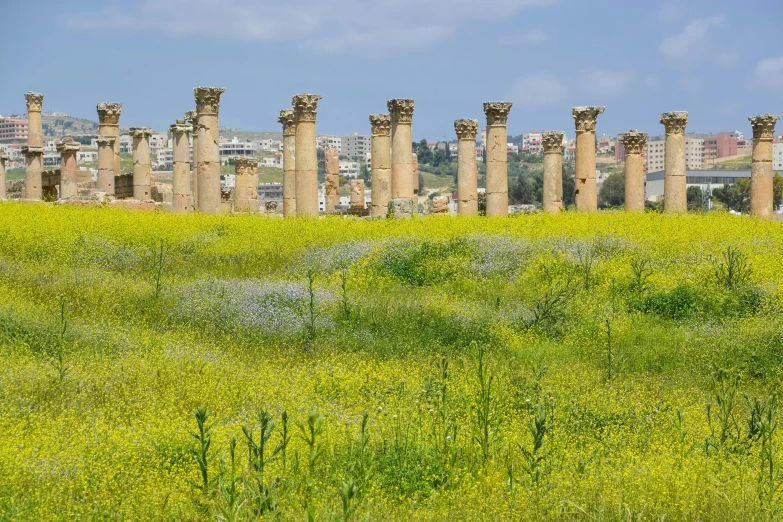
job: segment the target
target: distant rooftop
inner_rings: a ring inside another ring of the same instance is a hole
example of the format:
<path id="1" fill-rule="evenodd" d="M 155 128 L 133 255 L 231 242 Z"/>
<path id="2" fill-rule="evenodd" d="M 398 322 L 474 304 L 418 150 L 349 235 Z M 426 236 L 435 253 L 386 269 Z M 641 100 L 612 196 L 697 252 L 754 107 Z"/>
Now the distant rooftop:
<path id="1" fill-rule="evenodd" d="M 735 179 L 740 178 L 750 178 L 751 174 L 751 170 L 744 170 L 740 171 L 734 170 L 725 170 L 714 169 L 710 170 L 686 170 L 686 178 L 731 178 Z M 646 177 L 646 181 L 656 181 L 663 180 L 665 176 L 665 171 L 658 171 L 656 172 L 648 173 Z M 733 181 L 709 181 L 712 183 L 733 183 Z"/>

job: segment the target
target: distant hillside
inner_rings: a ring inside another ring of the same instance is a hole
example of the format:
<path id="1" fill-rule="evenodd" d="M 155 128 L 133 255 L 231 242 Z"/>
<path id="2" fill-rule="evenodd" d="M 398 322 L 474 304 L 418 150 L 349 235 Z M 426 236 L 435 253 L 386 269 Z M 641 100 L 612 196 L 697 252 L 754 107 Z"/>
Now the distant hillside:
<path id="1" fill-rule="evenodd" d="M 219 135 L 229 140 L 235 137 L 241 141 L 250 140 L 273 139 L 282 140 L 282 132 L 261 132 L 247 131 L 239 129 L 232 129 L 224 127 L 219 127 Z"/>
<path id="2" fill-rule="evenodd" d="M 42 122 L 44 137 L 57 139 L 67 135 L 97 135 L 98 131 L 98 123 L 85 119 L 77 118 L 69 116 L 50 116 L 42 115 Z"/>

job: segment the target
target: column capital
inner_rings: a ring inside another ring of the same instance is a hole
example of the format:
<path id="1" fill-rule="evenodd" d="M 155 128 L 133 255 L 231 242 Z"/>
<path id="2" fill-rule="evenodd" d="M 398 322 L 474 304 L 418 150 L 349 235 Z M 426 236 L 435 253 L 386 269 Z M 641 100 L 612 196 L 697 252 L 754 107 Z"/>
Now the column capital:
<path id="1" fill-rule="evenodd" d="M 178 119 L 175 124 L 172 124 L 169 129 L 171 133 L 175 135 L 178 134 L 184 134 L 191 133 L 193 129 L 191 125 L 187 124 L 184 119 Z"/>
<path id="2" fill-rule="evenodd" d="M 145 127 L 134 127 L 129 129 L 129 135 L 134 138 L 148 138 L 151 136 L 152 132 L 151 128 Z"/>
<path id="3" fill-rule="evenodd" d="M 664 125 L 666 134 L 669 135 L 684 134 L 688 119 L 688 111 L 674 111 L 672 112 L 665 112 L 660 114 L 660 123 Z"/>
<path id="4" fill-rule="evenodd" d="M 113 147 L 117 140 L 117 136 L 100 136 L 96 138 L 96 142 L 99 147 L 106 146 Z"/>
<path id="5" fill-rule="evenodd" d="M 561 131 L 543 131 L 541 141 L 545 153 L 553 153 L 562 154 L 563 142 L 565 138 L 565 132 Z"/>
<path id="6" fill-rule="evenodd" d="M 626 154 L 642 154 L 646 145 L 648 134 L 637 130 L 632 130 L 627 133 L 618 134 L 618 139 L 623 145 Z"/>
<path id="7" fill-rule="evenodd" d="M 317 107 L 318 101 L 322 99 L 322 95 L 304 93 L 302 94 L 294 95 L 292 98 L 292 105 L 296 122 L 303 121 L 307 121 L 314 122 L 316 119 Z"/>
<path id="8" fill-rule="evenodd" d="M 234 161 L 235 170 L 236 174 L 241 175 L 250 174 L 254 173 L 257 169 L 258 165 L 258 159 L 254 158 L 235 158 Z"/>
<path id="9" fill-rule="evenodd" d="M 105 125 L 116 125 L 118 124 L 122 109 L 122 104 L 113 102 L 101 102 L 97 104 L 97 111 L 99 119 L 99 123 Z"/>
<path id="10" fill-rule="evenodd" d="M 21 151 L 25 156 L 42 155 L 44 154 L 44 148 L 40 147 L 28 146 L 26 145 L 21 147 Z"/>
<path id="11" fill-rule="evenodd" d="M 291 136 L 295 135 L 296 126 L 296 122 L 295 113 L 293 109 L 286 109 L 279 112 L 278 122 L 283 126 L 283 136 Z"/>
<path id="12" fill-rule="evenodd" d="M 780 119 L 779 115 L 768 114 L 764 115 L 761 115 L 749 118 L 753 131 L 753 139 L 770 140 L 774 139 L 774 133 L 776 122 Z"/>
<path id="13" fill-rule="evenodd" d="M 371 124 L 372 131 L 372 135 L 377 136 L 389 136 L 391 127 L 391 118 L 390 114 L 372 114 L 368 117 Z"/>
<path id="14" fill-rule="evenodd" d="M 483 106 L 487 121 L 487 126 L 506 126 L 508 116 L 512 107 L 512 102 L 484 102 Z"/>
<path id="15" fill-rule="evenodd" d="M 189 123 L 194 127 L 197 125 L 198 119 L 198 115 L 197 111 L 193 110 L 189 110 L 191 111 L 186 111 L 184 115 L 184 120 Z"/>
<path id="16" fill-rule="evenodd" d="M 81 146 L 78 142 L 74 142 L 73 137 L 67 136 L 62 138 L 61 142 L 57 145 L 56 150 L 61 154 L 74 154 L 80 150 Z"/>
<path id="17" fill-rule="evenodd" d="M 598 115 L 603 114 L 605 110 L 605 106 L 581 106 L 572 108 L 572 116 L 575 121 L 575 127 L 577 131 L 595 132 L 596 124 Z"/>
<path id="18" fill-rule="evenodd" d="M 225 88 L 215 87 L 194 87 L 194 97 L 198 114 L 218 114 L 219 110 L 220 96 L 225 92 Z"/>
<path id="19" fill-rule="evenodd" d="M 0 149 L 0 164 L 4 165 L 4 163 L 8 158 L 8 154 L 2 149 Z"/>
<path id="20" fill-rule="evenodd" d="M 463 139 L 475 141 L 478 131 L 478 120 L 474 119 L 459 119 L 454 122 L 455 131 L 459 140 Z"/>
<path id="21" fill-rule="evenodd" d="M 414 112 L 415 106 L 414 100 L 410 99 L 392 99 L 387 101 L 387 107 L 390 114 L 391 123 L 412 123 L 412 117 Z"/>
<path id="22" fill-rule="evenodd" d="M 39 93 L 27 92 L 25 95 L 27 107 L 28 112 L 32 111 L 39 112 L 42 110 L 44 95 Z"/>

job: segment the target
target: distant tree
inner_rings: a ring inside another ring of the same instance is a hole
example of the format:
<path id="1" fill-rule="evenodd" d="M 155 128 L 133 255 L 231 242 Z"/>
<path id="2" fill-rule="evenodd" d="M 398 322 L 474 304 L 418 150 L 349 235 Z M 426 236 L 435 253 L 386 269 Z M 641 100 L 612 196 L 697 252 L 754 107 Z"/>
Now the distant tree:
<path id="1" fill-rule="evenodd" d="M 445 142 L 445 159 L 448 164 L 452 161 L 452 156 L 449 144 L 448 142 Z"/>
<path id="2" fill-rule="evenodd" d="M 419 163 L 426 164 L 432 164 L 433 158 L 433 154 L 428 145 L 426 138 L 423 138 L 419 143 L 417 150 L 417 156 Z"/>
<path id="3" fill-rule="evenodd" d="M 568 161 L 563 163 L 562 186 L 563 192 L 562 196 L 564 208 L 575 204 L 575 180 L 574 175 L 575 175 L 573 162 Z"/>
<path id="4" fill-rule="evenodd" d="M 418 194 L 423 194 L 425 189 L 424 184 L 424 180 L 423 176 L 421 172 L 419 172 L 418 177 Z"/>
<path id="5" fill-rule="evenodd" d="M 713 195 L 716 200 L 724 204 L 728 209 L 745 213 L 749 212 L 750 206 L 750 178 L 739 178 L 736 183 L 732 185 L 726 184 L 724 186 L 713 189 Z"/>
<path id="6" fill-rule="evenodd" d="M 437 148 L 433 155 L 431 163 L 434 167 L 437 167 L 448 162 L 445 151 L 439 148 Z"/>
<path id="7" fill-rule="evenodd" d="M 366 183 L 370 181 L 370 174 L 365 163 L 364 162 L 361 166 L 360 176 Z"/>
<path id="8" fill-rule="evenodd" d="M 609 175 L 603 183 L 599 192 L 598 199 L 599 206 L 604 207 L 618 207 L 624 205 L 624 185 L 625 181 L 623 173 L 616 172 Z"/>
<path id="9" fill-rule="evenodd" d="M 477 201 L 478 211 L 479 215 L 483 216 L 486 215 L 486 192 L 479 192 L 477 196 Z"/>
<path id="10" fill-rule="evenodd" d="M 704 209 L 704 196 L 702 191 L 700 187 L 696 186 L 692 186 L 687 188 L 686 194 L 687 200 L 687 206 L 689 211 L 698 211 Z"/>
<path id="11" fill-rule="evenodd" d="M 646 200 L 645 203 L 645 211 L 659 212 L 663 212 L 663 201 L 652 201 Z"/>
<path id="12" fill-rule="evenodd" d="M 778 209 L 783 203 L 783 176 L 776 172 L 773 179 L 773 204 L 775 209 Z"/>

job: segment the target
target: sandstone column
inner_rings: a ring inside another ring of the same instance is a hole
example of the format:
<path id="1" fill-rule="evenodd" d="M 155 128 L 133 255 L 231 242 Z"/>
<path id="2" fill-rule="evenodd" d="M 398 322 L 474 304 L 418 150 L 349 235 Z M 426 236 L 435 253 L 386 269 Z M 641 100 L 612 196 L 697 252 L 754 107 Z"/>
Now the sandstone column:
<path id="1" fill-rule="evenodd" d="M 476 138 L 478 130 L 478 120 L 472 119 L 459 119 L 454 122 L 456 134 L 458 138 L 458 160 L 457 181 L 458 203 L 458 214 L 465 216 L 478 216 L 478 199 L 476 149 Z"/>
<path id="2" fill-rule="evenodd" d="M 369 117 L 372 129 L 372 139 L 371 146 L 372 168 L 371 177 L 372 181 L 371 192 L 371 216 L 376 217 L 386 216 L 388 209 L 388 204 L 391 198 L 392 173 L 391 168 L 391 145 L 390 140 L 391 118 L 389 114 L 374 114 Z"/>
<path id="3" fill-rule="evenodd" d="M 151 165 L 149 139 L 152 133 L 151 129 L 146 127 L 130 128 L 129 133 L 133 140 L 133 197 L 137 200 L 151 200 Z"/>
<path id="4" fill-rule="evenodd" d="M 186 122 L 190 124 L 191 128 L 192 151 L 189 157 L 190 166 L 189 177 L 189 184 L 191 195 L 191 206 L 194 210 L 198 210 L 198 191 L 197 174 L 198 152 L 198 116 L 196 111 L 187 111 L 184 116 Z"/>
<path id="5" fill-rule="evenodd" d="M 41 201 L 43 195 L 42 186 L 43 156 L 44 152 L 43 147 L 33 147 L 28 145 L 22 147 L 22 151 L 25 156 L 26 165 L 25 182 L 25 199 Z"/>
<path id="6" fill-rule="evenodd" d="M 326 172 L 325 185 L 325 211 L 334 211 L 339 203 L 339 150 L 335 147 L 327 147 L 324 152 L 325 154 L 325 168 Z"/>
<path id="7" fill-rule="evenodd" d="M 647 138 L 647 133 L 640 132 L 637 130 L 631 130 L 630 132 L 618 135 L 618 139 L 623 145 L 625 152 L 624 174 L 625 190 L 625 210 L 629 212 L 643 212 L 645 207 L 644 171 L 643 154 Z"/>
<path id="8" fill-rule="evenodd" d="M 391 176 L 392 180 L 391 187 L 391 198 L 413 200 L 414 196 L 414 191 L 412 183 L 412 173 L 413 169 L 412 160 L 412 117 L 414 110 L 414 101 L 410 99 L 392 99 L 387 102 L 387 106 L 390 113 L 391 125 Z"/>
<path id="9" fill-rule="evenodd" d="M 350 181 L 350 209 L 358 209 L 362 210 L 366 208 L 365 193 L 365 187 L 364 180 L 358 179 L 354 179 Z"/>
<path id="10" fill-rule="evenodd" d="M 484 111 L 487 118 L 486 141 L 486 216 L 506 216 L 508 212 L 507 133 L 506 125 L 508 116 L 512 106 L 511 102 L 484 102 Z"/>
<path id="11" fill-rule="evenodd" d="M 97 109 L 99 120 L 99 136 L 112 136 L 116 138 L 114 145 L 114 153 L 113 168 L 115 175 L 121 175 L 119 128 L 119 121 L 122 109 L 121 103 L 105 102 L 101 102 L 97 104 Z"/>
<path id="12" fill-rule="evenodd" d="M 769 114 L 749 118 L 753 131 L 753 141 L 751 183 L 751 195 L 750 208 L 751 214 L 764 219 L 772 218 L 774 210 L 773 177 L 772 161 L 773 157 L 773 142 L 775 126 L 780 116 Z"/>
<path id="13" fill-rule="evenodd" d="M 184 119 L 179 119 L 175 124 L 170 126 L 173 142 L 173 179 L 172 183 L 173 207 L 176 212 L 187 212 L 191 207 L 190 159 L 190 147 L 189 138 L 192 128 Z"/>
<path id="14" fill-rule="evenodd" d="M 419 188 L 419 166 L 418 157 L 416 153 L 411 153 L 411 167 L 412 175 L 411 180 L 413 191 L 414 198 L 413 198 L 418 208 Z"/>
<path id="15" fill-rule="evenodd" d="M 78 195 L 77 178 L 78 172 L 77 159 L 76 155 L 80 148 L 80 144 L 73 141 L 73 137 L 63 137 L 60 144 L 58 144 L 57 149 L 61 156 L 60 171 L 60 185 L 59 198 L 64 199 L 74 197 Z"/>
<path id="16" fill-rule="evenodd" d="M 234 160 L 236 181 L 235 184 L 235 201 L 234 210 L 238 212 L 257 212 L 259 208 L 258 195 L 258 160 L 255 158 L 237 158 Z"/>
<path id="17" fill-rule="evenodd" d="M 294 216 L 296 213 L 296 179 L 295 158 L 296 136 L 296 125 L 294 111 L 290 109 L 280 111 L 278 121 L 283 125 L 283 149 L 282 153 L 283 165 L 283 213 L 284 217 Z"/>
<path id="18" fill-rule="evenodd" d="M 678 213 L 687 212 L 686 159 L 686 150 L 685 129 L 688 119 L 688 111 L 677 111 L 675 112 L 667 112 L 660 114 L 660 121 L 665 127 L 666 134 L 665 143 L 664 205 L 664 212 L 669 213 Z"/>
<path id="19" fill-rule="evenodd" d="M 7 196 L 6 193 L 6 167 L 5 167 L 8 156 L 4 150 L 0 150 L 0 200 L 5 200 Z"/>
<path id="20" fill-rule="evenodd" d="M 560 131 L 546 131 L 542 133 L 542 143 L 544 151 L 543 168 L 543 211 L 549 213 L 560 213 L 563 209 L 562 178 L 562 150 L 565 133 Z"/>
<path id="21" fill-rule="evenodd" d="M 197 110 L 198 126 L 196 131 L 198 138 L 198 153 L 197 176 L 196 181 L 197 185 L 198 209 L 206 213 L 218 213 L 221 209 L 220 166 L 221 164 L 219 146 L 218 119 L 220 96 L 226 89 L 215 87 L 195 87 L 194 94 Z"/>
<path id="22" fill-rule="evenodd" d="M 105 192 L 107 196 L 115 196 L 115 182 L 114 159 L 115 159 L 114 146 L 117 139 L 115 136 L 99 136 L 97 140 L 98 148 L 98 187 L 100 191 Z"/>
<path id="23" fill-rule="evenodd" d="M 38 93 L 28 92 L 25 93 L 28 115 L 28 146 L 33 147 L 43 147 L 42 114 L 42 108 L 44 95 Z"/>
<path id="24" fill-rule="evenodd" d="M 596 152 L 595 133 L 597 116 L 605 111 L 605 107 L 588 106 L 586 107 L 576 107 L 572 109 L 572 115 L 575 121 L 576 135 L 575 164 L 575 202 L 577 210 L 591 212 L 597 210 L 596 163 Z"/>
<path id="25" fill-rule="evenodd" d="M 318 171 L 315 124 L 316 120 L 317 104 L 323 96 L 304 93 L 293 96 L 292 101 L 294 112 L 296 129 L 295 134 L 295 147 L 296 211 L 298 215 L 307 216 L 317 216 L 319 211 L 318 204 Z"/>

